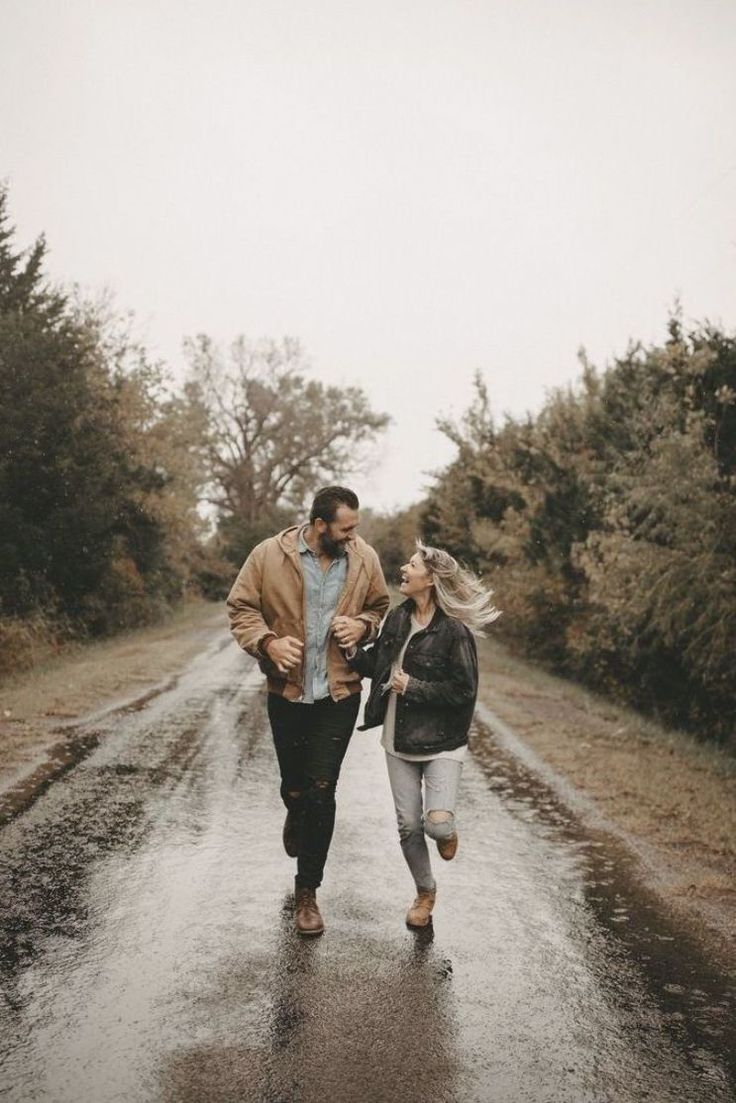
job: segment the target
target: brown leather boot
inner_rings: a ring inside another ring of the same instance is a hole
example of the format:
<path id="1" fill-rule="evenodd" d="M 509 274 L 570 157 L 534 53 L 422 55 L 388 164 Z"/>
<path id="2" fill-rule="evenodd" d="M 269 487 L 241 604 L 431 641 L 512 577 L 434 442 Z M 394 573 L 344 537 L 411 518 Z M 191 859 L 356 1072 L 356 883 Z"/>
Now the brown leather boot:
<path id="1" fill-rule="evenodd" d="M 437 848 L 440 855 L 443 859 L 448 861 L 453 859 L 457 851 L 458 845 L 458 837 L 457 832 L 453 832 L 447 839 L 437 839 Z"/>
<path id="2" fill-rule="evenodd" d="M 428 926 L 431 920 L 431 915 L 434 905 L 436 897 L 436 891 L 420 891 L 408 911 L 406 917 L 406 925 L 412 928 L 422 928 Z"/>
<path id="3" fill-rule="evenodd" d="M 308 887 L 295 886 L 295 925 L 299 934 L 307 936 L 314 936 L 321 935 L 324 931 L 324 923 L 316 901 L 316 889 Z"/>

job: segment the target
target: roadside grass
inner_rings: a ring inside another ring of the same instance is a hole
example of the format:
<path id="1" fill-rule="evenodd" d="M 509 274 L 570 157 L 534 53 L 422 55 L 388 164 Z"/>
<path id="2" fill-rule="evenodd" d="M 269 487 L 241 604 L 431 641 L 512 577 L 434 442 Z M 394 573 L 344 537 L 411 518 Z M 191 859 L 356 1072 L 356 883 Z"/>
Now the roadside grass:
<path id="1" fill-rule="evenodd" d="M 69 647 L 72 635 L 69 624 L 50 617 L 41 612 L 36 612 L 24 618 L 0 617 L 0 679 L 9 674 L 30 668 L 61 653 Z"/>
<path id="2" fill-rule="evenodd" d="M 702 739 L 693 734 L 666 727 L 629 706 L 618 703 L 575 682 L 553 674 L 511 653 L 502 645 L 490 639 L 479 641 L 479 658 L 482 679 L 483 673 L 492 678 L 500 674 L 518 681 L 533 679 L 533 685 L 537 690 L 585 711 L 606 718 L 616 725 L 620 731 L 638 739 L 643 746 L 655 740 L 660 746 L 672 747 L 674 751 L 684 752 L 725 778 L 736 779 L 736 755 L 723 745 L 710 740 L 704 735 Z"/>
<path id="3" fill-rule="evenodd" d="M 665 861 L 660 871 L 660 882 L 672 895 L 696 897 L 704 901 L 720 899 L 736 905 L 736 758 L 724 748 L 663 726 L 651 719 L 510 654 L 491 638 L 480 643 L 481 698 L 553 768 L 594 799 L 605 816 L 631 834 L 658 848 Z"/>
<path id="4" fill-rule="evenodd" d="M 69 643 L 55 655 L 44 658 L 27 670 L 6 675 L 0 681 L 0 777 L 35 761 L 61 724 L 111 703 L 117 698 L 153 685 L 178 671 L 202 646 L 203 639 L 219 622 L 225 630 L 226 620 L 223 604 L 194 599 L 183 602 L 159 624 L 128 631 L 102 640 Z"/>

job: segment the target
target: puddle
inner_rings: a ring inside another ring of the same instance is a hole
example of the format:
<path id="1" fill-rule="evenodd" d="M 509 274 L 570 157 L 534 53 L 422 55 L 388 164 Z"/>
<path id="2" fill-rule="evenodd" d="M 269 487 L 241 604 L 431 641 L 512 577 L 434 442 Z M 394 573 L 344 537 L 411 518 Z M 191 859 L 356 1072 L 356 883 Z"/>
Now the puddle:
<path id="1" fill-rule="evenodd" d="M 559 799 L 554 790 L 502 745 L 490 726 L 476 719 L 470 742 L 472 753 L 488 784 L 512 814 L 533 825 L 545 837 L 573 849 L 585 899 L 598 927 L 612 942 L 617 953 L 640 972 L 673 1037 L 695 1071 L 706 1073 L 715 1055 L 736 1087 L 736 978 L 719 972 L 704 956 L 698 944 L 667 910 L 660 898 L 642 883 L 636 858 L 617 837 L 586 825 Z M 613 1002 L 626 998 L 626 993 L 608 992 Z"/>

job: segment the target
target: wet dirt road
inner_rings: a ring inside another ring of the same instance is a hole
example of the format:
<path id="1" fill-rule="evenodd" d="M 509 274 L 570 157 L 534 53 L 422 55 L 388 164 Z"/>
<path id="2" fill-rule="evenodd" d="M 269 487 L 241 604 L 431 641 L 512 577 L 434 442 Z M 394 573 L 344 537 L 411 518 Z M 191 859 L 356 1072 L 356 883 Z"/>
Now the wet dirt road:
<path id="1" fill-rule="evenodd" d="M 281 812 L 261 675 L 222 632 L 172 687 L 135 707 L 118 710 L 70 734 L 67 749 L 34 794 L 19 790 L 3 803 L 0 973 L 2 978 L 0 1100 L 93 1103 L 264 1101 L 472 1101 L 718 1103 L 736 1098 L 734 987 L 707 967 L 638 885 L 629 855 L 607 834 L 586 830 L 478 721 L 461 789 L 461 848 L 454 863 L 437 863 L 439 893 L 433 929 L 415 935 L 402 922 L 413 892 L 396 839 L 383 759 L 375 733 L 355 733 L 338 790 L 338 824 L 320 900 L 328 927 L 324 938 L 304 942 L 292 932 L 289 895 L 294 864 L 280 851 Z"/>

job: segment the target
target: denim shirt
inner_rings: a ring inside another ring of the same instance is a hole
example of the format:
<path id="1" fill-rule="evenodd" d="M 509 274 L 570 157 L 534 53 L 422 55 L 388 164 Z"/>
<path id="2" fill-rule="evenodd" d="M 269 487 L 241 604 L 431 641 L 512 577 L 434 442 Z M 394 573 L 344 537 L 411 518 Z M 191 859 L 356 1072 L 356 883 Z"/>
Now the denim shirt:
<path id="1" fill-rule="evenodd" d="M 327 671 L 327 649 L 331 622 L 334 617 L 340 595 L 344 587 L 347 575 L 347 555 L 332 560 L 327 570 L 323 571 L 318 558 L 307 545 L 303 531 L 299 536 L 298 545 L 304 578 L 306 605 L 306 632 L 304 662 L 304 679 L 302 703 L 313 703 L 330 695 Z"/>

